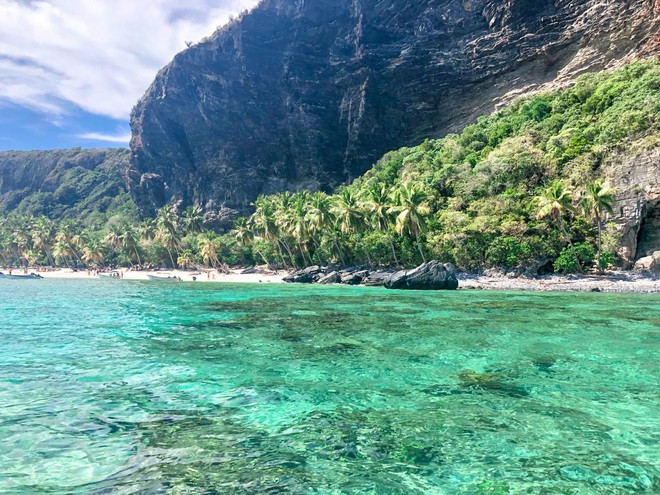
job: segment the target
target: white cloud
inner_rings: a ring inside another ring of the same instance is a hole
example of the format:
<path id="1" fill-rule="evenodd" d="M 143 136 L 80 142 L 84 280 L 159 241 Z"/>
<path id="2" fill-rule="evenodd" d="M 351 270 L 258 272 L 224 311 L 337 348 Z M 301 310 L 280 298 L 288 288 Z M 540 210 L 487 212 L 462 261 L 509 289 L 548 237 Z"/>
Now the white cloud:
<path id="1" fill-rule="evenodd" d="M 91 113 L 119 119 L 127 119 L 131 109 L 147 88 L 160 68 L 170 61 L 175 54 L 184 49 L 186 41 L 196 41 L 211 34 L 231 16 L 256 4 L 258 0 L 188 0 L 183 3 L 176 0 L 0 0 L 0 104 L 4 101 L 50 114 L 64 114 L 68 105 L 72 103 Z"/>
<path id="2" fill-rule="evenodd" d="M 131 138 L 131 133 L 125 133 L 113 135 L 114 134 L 94 133 L 86 133 L 78 135 L 79 138 L 87 140 L 104 141 L 104 142 L 117 143 L 128 144 Z"/>

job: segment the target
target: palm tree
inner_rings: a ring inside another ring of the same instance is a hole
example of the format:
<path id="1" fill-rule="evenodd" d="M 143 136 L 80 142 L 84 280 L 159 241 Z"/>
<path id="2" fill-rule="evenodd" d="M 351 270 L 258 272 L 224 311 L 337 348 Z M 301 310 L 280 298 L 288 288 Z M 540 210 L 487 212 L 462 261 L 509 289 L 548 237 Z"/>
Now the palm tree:
<path id="1" fill-rule="evenodd" d="M 260 236 L 269 241 L 273 242 L 278 236 L 278 229 L 275 220 L 275 210 L 274 205 L 270 198 L 261 195 L 254 203 L 255 211 L 249 220 L 250 224 L 254 227 L 255 231 L 259 233 Z"/>
<path id="2" fill-rule="evenodd" d="M 72 254 L 71 250 L 67 243 L 62 240 L 57 240 L 53 245 L 52 249 L 52 253 L 56 261 L 59 259 L 62 262 L 68 267 L 69 265 L 68 257 Z"/>
<path id="3" fill-rule="evenodd" d="M 178 266 L 174 260 L 173 251 L 176 252 L 180 244 L 181 238 L 178 228 L 179 220 L 178 214 L 176 206 L 169 205 L 165 205 L 157 211 L 156 224 L 156 231 L 155 238 L 161 242 L 166 249 L 173 267 L 175 268 Z"/>
<path id="4" fill-rule="evenodd" d="M 173 232 L 177 230 L 180 220 L 178 213 L 177 207 L 174 205 L 166 205 L 157 210 L 156 223 L 157 228 L 163 228 L 167 230 L 173 231 Z"/>
<path id="5" fill-rule="evenodd" d="M 42 255 L 38 250 L 33 249 L 28 249 L 24 251 L 23 250 L 22 256 L 25 260 L 28 266 L 33 266 L 38 262 Z"/>
<path id="6" fill-rule="evenodd" d="M 59 229 L 55 237 L 56 242 L 61 244 L 60 248 L 66 250 L 65 256 L 75 256 L 78 263 L 83 263 L 77 251 L 75 242 L 76 236 L 72 227 L 68 222 L 63 222 L 59 227 Z"/>
<path id="7" fill-rule="evenodd" d="M 366 200 L 365 207 L 368 208 L 374 227 L 386 233 L 389 241 L 395 264 L 398 266 L 400 265 L 397 257 L 392 236 L 390 230 L 392 217 L 391 213 L 390 194 L 385 184 L 374 184 L 366 190 Z"/>
<path id="8" fill-rule="evenodd" d="M 109 225 L 108 231 L 103 239 L 106 244 L 111 250 L 114 254 L 119 254 L 122 246 L 122 229 L 120 225 L 116 224 Z"/>
<path id="9" fill-rule="evenodd" d="M 183 222 L 185 229 L 186 233 L 191 234 L 201 233 L 203 229 L 203 220 L 204 222 L 202 206 L 197 205 L 187 207 L 184 211 L 183 216 Z"/>
<path id="10" fill-rule="evenodd" d="M 578 271 L 582 272 L 580 262 L 571 239 L 565 227 L 563 220 L 563 215 L 574 210 L 572 189 L 560 180 L 554 180 L 542 192 L 536 199 L 539 209 L 537 215 L 537 219 L 542 219 L 549 216 L 556 222 L 560 230 L 568 243 L 576 261 Z"/>
<path id="11" fill-rule="evenodd" d="M 585 214 L 591 214 L 597 225 L 598 235 L 598 241 L 597 262 L 598 270 L 602 272 L 601 260 L 602 248 L 602 230 L 603 212 L 613 214 L 613 208 L 615 204 L 615 189 L 607 182 L 600 178 L 586 186 L 581 196 L 581 207 Z"/>
<path id="12" fill-rule="evenodd" d="M 32 227 L 30 234 L 31 235 L 34 248 L 44 253 L 48 259 L 49 264 L 53 266 L 54 262 L 51 253 L 51 247 L 55 232 L 54 222 L 43 216 L 36 219 Z"/>
<path id="13" fill-rule="evenodd" d="M 366 223 L 363 208 L 356 193 L 350 188 L 344 188 L 339 195 L 335 197 L 335 203 L 333 211 L 336 216 L 339 229 L 342 233 L 349 235 L 353 233 L 360 235 L 364 228 Z M 362 239 L 363 248 L 365 252 L 368 264 L 371 265 L 371 259 L 367 248 Z"/>
<path id="14" fill-rule="evenodd" d="M 276 221 L 277 210 L 274 201 L 269 197 L 261 196 L 254 202 L 255 211 L 248 221 L 253 228 L 255 235 L 258 235 L 267 241 L 273 243 L 276 247 L 281 259 L 283 266 L 287 265 L 281 248 L 281 244 L 279 240 L 280 234 L 279 228 Z"/>
<path id="15" fill-rule="evenodd" d="M 137 230 L 130 224 L 127 222 L 122 225 L 120 230 L 121 234 L 119 238 L 122 248 L 128 253 L 133 252 L 136 256 L 138 265 L 143 265 L 139 253 L 138 249 L 139 241 L 139 236 Z"/>
<path id="16" fill-rule="evenodd" d="M 255 235 L 248 222 L 245 218 L 239 218 L 234 223 L 233 236 L 240 245 L 245 247 L 252 246 L 254 250 L 270 268 L 271 264 L 259 249 L 254 245 Z"/>
<path id="17" fill-rule="evenodd" d="M 3 264 L 7 266 L 12 255 L 10 230 L 6 224 L 6 219 L 2 219 L 0 222 L 0 256 L 4 260 Z"/>
<path id="18" fill-rule="evenodd" d="M 237 242 L 242 246 L 247 247 L 252 245 L 254 241 L 255 237 L 254 232 L 250 226 L 249 222 L 246 218 L 242 217 L 234 220 L 234 228 L 232 232 Z"/>
<path id="19" fill-rule="evenodd" d="M 193 253 L 189 250 L 183 250 L 179 255 L 177 259 L 177 263 L 184 268 L 189 268 L 194 265 L 194 258 Z"/>
<path id="20" fill-rule="evenodd" d="M 90 241 L 90 235 L 88 231 L 82 231 L 72 235 L 71 242 L 72 246 L 81 251 L 83 250 L 85 245 Z"/>
<path id="21" fill-rule="evenodd" d="M 88 265 L 103 265 L 105 258 L 105 254 L 102 242 L 96 239 L 90 239 L 83 249 L 83 253 L 82 258 Z"/>
<path id="22" fill-rule="evenodd" d="M 331 197 L 322 192 L 316 192 L 309 197 L 305 219 L 307 223 L 310 235 L 320 251 L 321 250 L 322 238 L 323 234 L 328 234 L 343 264 L 345 264 L 342 252 L 338 245 L 335 230 L 336 218 L 333 212 L 333 202 Z"/>
<path id="23" fill-rule="evenodd" d="M 7 237 L 3 235 L 4 236 L 0 236 L 0 257 L 4 260 L 2 264 L 6 266 L 10 264 L 11 255 L 11 251 L 10 244 L 7 240 Z"/>
<path id="24" fill-rule="evenodd" d="M 173 268 L 177 268 L 177 265 L 174 259 L 174 254 L 176 254 L 177 250 L 180 245 L 180 238 L 178 233 L 167 230 L 162 228 L 157 230 L 156 237 L 157 240 L 160 241 L 165 248 L 168 254 L 171 264 Z"/>
<path id="25" fill-rule="evenodd" d="M 292 196 L 291 207 L 287 216 L 287 224 L 291 235 L 297 244 L 305 264 L 309 258 L 309 265 L 313 264 L 311 257 L 307 249 L 307 243 L 309 239 L 309 232 L 306 217 L 308 200 L 310 195 L 307 191 L 302 191 Z"/>
<path id="26" fill-rule="evenodd" d="M 212 232 L 208 232 L 201 235 L 198 239 L 198 247 L 200 256 L 206 265 L 215 268 L 219 262 L 218 253 L 222 247 L 220 242 L 216 235 Z"/>
<path id="27" fill-rule="evenodd" d="M 274 220 L 279 232 L 278 240 L 287 252 L 293 266 L 297 266 L 296 261 L 288 242 L 287 236 L 291 236 L 292 230 L 291 211 L 293 198 L 290 192 L 285 192 L 278 195 L 273 198 L 274 204 Z"/>
<path id="28" fill-rule="evenodd" d="M 420 235 L 426 228 L 426 218 L 430 213 L 430 208 L 427 194 L 413 185 L 409 184 L 405 184 L 393 191 L 392 198 L 394 205 L 388 209 L 388 213 L 396 213 L 396 231 L 400 236 L 406 232 L 415 237 L 418 249 L 424 264 L 426 261 L 421 244 Z"/>
<path id="29" fill-rule="evenodd" d="M 146 218 L 137 226 L 136 231 L 140 237 L 142 239 L 146 241 L 150 241 L 155 239 L 156 233 L 155 223 L 153 219 Z"/>
<path id="30" fill-rule="evenodd" d="M 30 236 L 22 229 L 13 231 L 10 237 L 10 242 L 16 257 L 19 261 L 25 258 L 22 254 L 30 249 L 32 245 Z"/>

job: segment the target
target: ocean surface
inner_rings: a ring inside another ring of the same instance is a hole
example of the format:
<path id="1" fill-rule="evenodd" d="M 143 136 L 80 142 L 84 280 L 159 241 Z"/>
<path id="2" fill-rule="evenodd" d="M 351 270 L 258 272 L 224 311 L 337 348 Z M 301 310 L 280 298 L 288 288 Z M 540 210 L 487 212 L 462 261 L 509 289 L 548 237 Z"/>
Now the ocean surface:
<path id="1" fill-rule="evenodd" d="M 469 291 L 425 293 L 338 287 L 300 287 L 273 285 L 176 284 L 111 280 L 45 281 L 0 281 L 0 494 L 413 494 L 607 494 L 660 493 L 660 295 L 506 293 Z"/>

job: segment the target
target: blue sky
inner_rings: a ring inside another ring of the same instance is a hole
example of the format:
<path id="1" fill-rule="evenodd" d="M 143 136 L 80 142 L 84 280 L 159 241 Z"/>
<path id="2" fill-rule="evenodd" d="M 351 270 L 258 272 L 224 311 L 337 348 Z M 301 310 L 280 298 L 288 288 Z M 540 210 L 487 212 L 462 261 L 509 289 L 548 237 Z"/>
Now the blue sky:
<path id="1" fill-rule="evenodd" d="M 211 34 L 232 16 L 257 4 L 256 0 L 91 0 L 0 0 L 0 150 L 18 150 L 81 147 L 127 147 L 130 136 L 128 121 L 131 109 L 151 83 L 157 71 L 190 41 L 195 42 Z"/>

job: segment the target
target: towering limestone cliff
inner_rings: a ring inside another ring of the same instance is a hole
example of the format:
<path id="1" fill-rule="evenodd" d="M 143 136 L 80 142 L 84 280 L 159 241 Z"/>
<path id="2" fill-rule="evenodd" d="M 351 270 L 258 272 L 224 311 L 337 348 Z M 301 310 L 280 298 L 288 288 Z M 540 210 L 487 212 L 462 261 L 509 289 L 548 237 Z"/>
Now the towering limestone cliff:
<path id="1" fill-rule="evenodd" d="M 133 133 L 129 188 L 142 210 L 148 213 L 169 200 L 244 208 L 259 194 L 299 188 L 330 189 L 365 172 L 384 152 L 453 131 L 518 95 L 545 85 L 569 82 L 582 72 L 600 70 L 617 62 L 656 53 L 660 44 L 660 0 L 333 0 L 264 0 L 255 10 L 182 53 L 161 71 L 132 114 Z"/>

